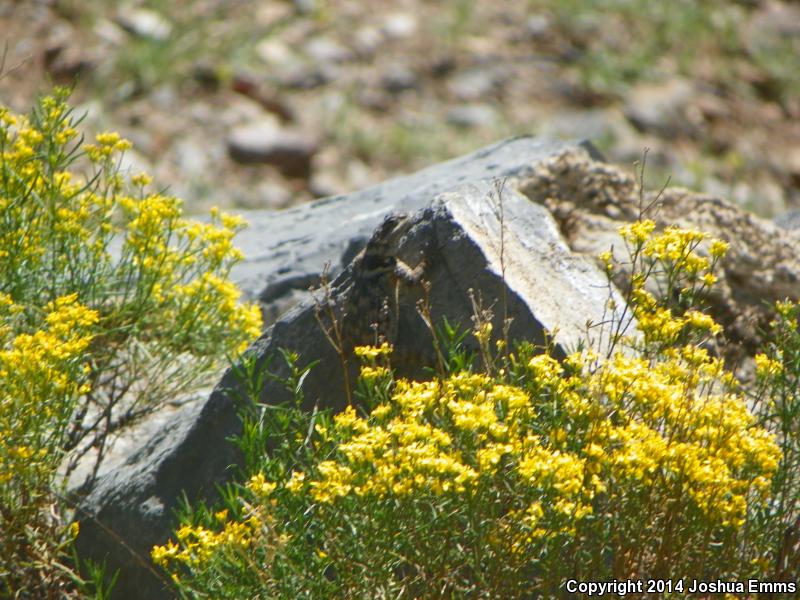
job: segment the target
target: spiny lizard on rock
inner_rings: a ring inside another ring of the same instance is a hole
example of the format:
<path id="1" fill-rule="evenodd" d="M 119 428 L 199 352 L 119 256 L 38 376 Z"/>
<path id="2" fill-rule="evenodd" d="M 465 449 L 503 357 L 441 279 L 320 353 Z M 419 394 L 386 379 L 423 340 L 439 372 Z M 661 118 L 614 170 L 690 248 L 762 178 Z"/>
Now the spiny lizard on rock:
<path id="1" fill-rule="evenodd" d="M 411 226 L 410 218 L 403 214 L 395 214 L 387 217 L 353 261 L 350 269 L 351 281 L 345 293 L 341 306 L 343 310 L 342 321 L 343 334 L 349 346 L 371 344 L 384 340 L 392 342 L 396 339 L 399 320 L 399 301 L 401 285 L 415 286 L 420 284 L 425 265 L 423 260 L 413 269 L 397 256 L 399 242 Z"/>

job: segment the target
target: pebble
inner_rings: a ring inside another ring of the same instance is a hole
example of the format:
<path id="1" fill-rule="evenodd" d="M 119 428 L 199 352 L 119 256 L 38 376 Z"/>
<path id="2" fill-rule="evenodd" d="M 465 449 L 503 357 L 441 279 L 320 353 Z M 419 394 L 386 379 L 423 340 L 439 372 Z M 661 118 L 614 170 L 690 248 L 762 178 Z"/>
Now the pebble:
<path id="1" fill-rule="evenodd" d="M 164 41 L 169 37 L 172 31 L 172 26 L 171 22 L 157 12 L 148 9 L 138 8 L 125 8 L 120 10 L 117 16 L 117 21 L 121 27 L 136 36 L 149 39 L 156 41 Z"/>
<path id="2" fill-rule="evenodd" d="M 257 121 L 233 128 L 227 138 L 228 154 L 236 161 L 242 164 L 267 164 L 276 168 L 287 177 L 300 178 L 309 178 L 311 171 L 311 161 L 318 148 L 318 142 L 307 134 L 296 129 L 277 127 L 273 121 Z"/>
<path id="3" fill-rule="evenodd" d="M 358 53 L 365 57 L 373 55 L 383 41 L 383 36 L 377 28 L 370 26 L 363 26 L 356 31 L 354 37 L 354 45 Z"/>
<path id="4" fill-rule="evenodd" d="M 540 39 L 546 37 L 550 32 L 552 28 L 552 23 L 550 18 L 544 14 L 535 14 L 530 16 L 525 23 L 525 28 L 527 32 L 532 39 Z"/>
<path id="5" fill-rule="evenodd" d="M 126 42 L 129 37 L 127 32 L 117 24 L 110 20 L 105 18 L 104 18 L 97 21 L 93 28 L 93 33 L 101 40 L 112 45 L 121 46 Z"/>
<path id="6" fill-rule="evenodd" d="M 487 104 L 464 104 L 452 108 L 447 112 L 446 117 L 447 122 L 458 127 L 471 128 L 487 128 L 496 124 L 497 120 L 497 112 Z"/>
<path id="7" fill-rule="evenodd" d="M 418 25 L 417 18 L 408 13 L 393 13 L 385 17 L 382 27 L 383 32 L 390 38 L 395 39 L 401 39 L 411 37 L 416 33 Z"/>
<path id="8" fill-rule="evenodd" d="M 381 78 L 382 87 L 387 91 L 392 93 L 396 93 L 417 88 L 419 83 L 417 74 L 405 65 L 395 64 L 391 64 L 385 71 Z"/>
<path id="9" fill-rule="evenodd" d="M 681 134 L 691 134 L 693 129 L 686 117 L 686 109 L 695 94 L 695 89 L 691 82 L 676 77 L 664 83 L 650 84 L 643 84 L 636 87 L 630 95 L 624 109 L 625 116 L 639 131 L 655 133 L 668 139 L 673 139 Z"/>
<path id="10" fill-rule="evenodd" d="M 340 63 L 349 61 L 352 57 L 351 51 L 334 40 L 323 37 L 319 37 L 311 40 L 305 45 L 305 51 L 308 56 L 316 61 L 324 63 Z"/>
<path id="11" fill-rule="evenodd" d="M 254 49 L 256 56 L 265 63 L 272 65 L 285 65 L 299 62 L 296 54 L 283 42 L 272 37 L 267 37 L 257 43 Z"/>
<path id="12" fill-rule="evenodd" d="M 178 140 L 172 147 L 175 159 L 176 166 L 183 174 L 191 177 L 204 175 L 211 166 L 211 157 L 207 150 L 208 146 L 208 142 L 192 137 Z"/>
<path id="13" fill-rule="evenodd" d="M 465 102 L 474 102 L 480 100 L 493 93 L 497 85 L 495 77 L 490 70 L 484 69 L 473 69 L 456 74 L 449 80 L 447 86 L 452 95 L 459 100 Z"/>
<path id="14" fill-rule="evenodd" d="M 329 65 L 318 64 L 314 65 L 308 64 L 299 64 L 288 68 L 279 77 L 280 82 L 285 88 L 300 90 L 310 90 L 324 85 L 334 80 L 335 76 L 334 72 Z"/>

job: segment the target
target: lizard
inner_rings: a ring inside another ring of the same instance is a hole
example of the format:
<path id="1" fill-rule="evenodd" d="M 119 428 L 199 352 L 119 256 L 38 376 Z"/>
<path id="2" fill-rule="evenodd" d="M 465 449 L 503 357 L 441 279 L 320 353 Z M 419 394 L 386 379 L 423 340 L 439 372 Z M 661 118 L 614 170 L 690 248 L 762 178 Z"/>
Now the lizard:
<path id="1" fill-rule="evenodd" d="M 416 267 L 411 267 L 397 256 L 398 242 L 410 228 L 411 222 L 408 216 L 401 213 L 387 216 L 358 255 L 354 258 L 349 269 L 350 283 L 344 294 L 342 322 L 343 333 L 350 346 L 379 342 L 385 340 L 392 342 L 396 338 L 399 321 L 399 299 L 401 286 L 420 286 L 425 266 L 424 258 Z"/>

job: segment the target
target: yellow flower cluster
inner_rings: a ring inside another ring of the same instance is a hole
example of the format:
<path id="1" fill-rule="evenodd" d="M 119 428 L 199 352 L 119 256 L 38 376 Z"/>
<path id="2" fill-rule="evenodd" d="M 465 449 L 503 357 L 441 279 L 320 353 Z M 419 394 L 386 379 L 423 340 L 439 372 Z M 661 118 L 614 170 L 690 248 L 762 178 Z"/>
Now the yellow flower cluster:
<path id="1" fill-rule="evenodd" d="M 0 187 L 0 204 L 4 217 L 0 223 L 0 275 L 4 281 L 20 283 L 11 293 L 18 302 L 36 302 L 33 296 L 59 278 L 59 289 L 74 290 L 84 288 L 81 298 L 98 293 L 103 297 L 87 300 L 91 306 L 104 306 L 100 313 L 117 327 L 135 314 L 143 320 L 151 319 L 150 327 L 172 328 L 174 334 L 163 337 L 177 341 L 208 339 L 207 347 L 221 356 L 242 350 L 261 330 L 261 315 L 257 305 L 238 303 L 239 294 L 228 278 L 231 267 L 243 257 L 233 243 L 233 237 L 244 225 L 243 219 L 213 210 L 211 223 L 198 223 L 183 219 L 180 199 L 144 192 L 150 178 L 143 174 L 131 179 L 140 194 L 136 197 L 122 194 L 123 181 L 109 164 L 131 145 L 115 133 L 104 132 L 81 148 L 103 176 L 84 181 L 67 171 L 74 149 L 66 146 L 77 135 L 65 102 L 66 94 L 59 90 L 54 96 L 43 99 L 34 119 L 15 115 L 3 107 L 0 111 L 0 159 L 8 174 Z M 113 257 L 108 248 L 121 240 L 121 259 Z M 176 331 L 188 327 L 198 329 L 194 336 Z"/>
<path id="2" fill-rule="evenodd" d="M 598 478 L 587 470 L 585 457 L 547 446 L 529 427 L 537 413 L 530 395 L 520 387 L 500 383 L 485 375 L 461 372 L 440 381 L 397 381 L 390 403 L 375 407 L 368 417 L 359 417 L 352 406 L 335 417 L 332 437 L 338 440 L 338 460 L 325 460 L 307 480 L 308 486 L 292 486 L 293 491 L 302 495 L 308 490 L 313 501 L 328 505 L 345 496 L 384 498 L 389 496 L 399 498 L 422 494 L 456 494 L 467 498 L 475 493 L 476 486 L 512 469 L 517 481 L 533 498 L 518 515 L 528 523 L 529 534 L 542 514 L 541 499 L 547 497 L 553 501 L 548 512 L 561 515 L 564 523 L 560 531 L 572 531 L 576 522 L 592 512 L 590 502 L 595 493 L 603 488 Z M 562 367 L 550 356 L 538 356 L 530 361 L 530 371 L 544 386 L 559 379 Z M 358 353 L 369 360 L 388 351 L 384 348 L 361 348 Z"/>
<path id="3" fill-rule="evenodd" d="M 91 328 L 98 322 L 98 313 L 77 303 L 77 294 L 57 298 L 48 305 L 44 328 L 33 333 L 15 334 L 9 326 L 0 330 L 0 447 L 0 483 L 7 484 L 14 479 L 17 485 L 29 485 L 41 477 L 49 476 L 48 468 L 59 461 L 60 449 L 52 441 L 52 424 L 67 421 L 77 396 L 87 390 L 79 383 L 85 374 L 81 360 L 92 339 Z M 0 294 L 0 321 L 5 322 L 19 312 L 19 308 L 6 294 Z"/>
<path id="4" fill-rule="evenodd" d="M 756 372 L 758 376 L 763 377 L 774 376 L 783 372 L 783 364 L 779 360 L 768 357 L 766 354 L 760 353 L 755 356 Z"/>
<path id="5" fill-rule="evenodd" d="M 620 233 L 630 249 L 633 256 L 640 254 L 645 258 L 660 262 L 667 270 L 674 274 L 678 274 L 692 281 L 699 278 L 707 287 L 713 285 L 716 279 L 711 271 L 714 263 L 723 257 L 729 248 L 729 244 L 721 240 L 711 240 L 708 246 L 709 257 L 702 255 L 696 251 L 702 242 L 709 238 L 708 234 L 692 229 L 684 229 L 674 226 L 666 227 L 659 235 L 652 235 L 656 224 L 651 220 L 642 220 L 620 227 Z M 611 253 L 604 253 L 600 258 L 609 266 L 611 259 Z"/>
<path id="6" fill-rule="evenodd" d="M 178 562 L 191 567 L 201 565 L 211 557 L 219 548 L 238 550 L 247 550 L 258 537 L 263 525 L 262 520 L 257 515 L 253 515 L 242 521 L 228 521 L 226 513 L 222 512 L 216 516 L 225 522 L 223 527 L 219 532 L 200 526 L 182 526 L 176 533 L 177 543 L 171 540 L 162 546 L 156 545 L 151 552 L 151 558 L 156 564 L 166 567 L 172 562 Z"/>
<path id="7" fill-rule="evenodd" d="M 628 246 L 633 258 L 634 271 L 631 276 L 630 302 L 646 345 L 659 344 L 663 347 L 679 343 L 688 334 L 706 333 L 712 335 L 718 334 L 721 329 L 709 316 L 697 310 L 689 310 L 679 317 L 674 314 L 674 307 L 662 302 L 645 286 L 649 283 L 659 289 L 659 296 L 677 293 L 691 300 L 697 293 L 712 286 L 717 279 L 713 272 L 714 266 L 727 252 L 729 243 L 719 240 L 707 241 L 707 256 L 699 252 L 701 244 L 708 240 L 708 235 L 699 231 L 682 229 L 672 226 L 665 228 L 659 235 L 654 235 L 655 222 L 647 220 L 626 225 L 620 228 L 620 232 Z M 601 257 L 609 274 L 613 272 L 612 257 L 610 253 L 604 253 Z"/>
<path id="8" fill-rule="evenodd" d="M 121 138 L 117 132 L 105 132 L 96 135 L 95 139 L 98 144 L 85 144 L 84 147 L 86 154 L 92 162 L 99 163 L 110 159 L 117 153 L 130 149 L 132 146 L 129 141 Z"/>
<path id="9" fill-rule="evenodd" d="M 632 274 L 631 304 L 645 342 L 639 357 L 617 352 L 597 370 L 584 376 L 589 396 L 599 400 L 609 418 L 593 427 L 588 438 L 608 450 L 604 472 L 614 481 L 626 480 L 653 487 L 664 481 L 676 482 L 683 498 L 690 498 L 710 522 L 735 527 L 744 523 L 746 500 L 752 492 L 764 496 L 781 457 L 773 436 L 756 425 L 755 419 L 748 411 L 743 397 L 732 391 L 732 376 L 726 372 L 722 360 L 711 358 L 706 350 L 690 342 L 722 330 L 709 315 L 692 308 L 679 315 L 645 288 L 647 277 L 665 277 L 668 291 L 680 286 L 684 292 L 697 280 L 708 286 L 714 282 L 713 264 L 727 252 L 728 243 L 712 239 L 708 251 L 710 259 L 697 253 L 700 243 L 708 237 L 700 232 L 669 227 L 655 236 L 653 221 L 644 221 L 621 227 L 621 234 L 633 248 L 632 253 L 647 257 L 640 270 Z M 761 355 L 755 358 L 760 373 L 775 373 L 781 368 L 778 362 Z"/>

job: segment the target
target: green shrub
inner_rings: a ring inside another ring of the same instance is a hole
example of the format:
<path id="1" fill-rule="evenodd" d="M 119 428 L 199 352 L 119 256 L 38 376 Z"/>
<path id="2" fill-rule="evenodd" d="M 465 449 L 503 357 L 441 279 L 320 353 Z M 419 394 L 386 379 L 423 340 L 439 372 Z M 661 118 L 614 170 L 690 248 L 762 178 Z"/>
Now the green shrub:
<path id="1" fill-rule="evenodd" d="M 565 580 L 673 579 L 675 597 L 683 597 L 692 580 L 778 577 L 773 533 L 798 512 L 796 499 L 790 514 L 775 511 L 791 496 L 775 484 L 798 465 L 785 464 L 775 435 L 747 409 L 744 395 L 722 362 L 704 348 L 722 330 L 698 305 L 715 280 L 712 270 L 727 248 L 723 242 L 706 240 L 704 234 L 672 228 L 654 236 L 654 223 L 644 220 L 621 229 L 629 249 L 629 286 L 623 291 L 629 303 L 614 321 L 599 325 L 591 342 L 559 363 L 548 350 L 523 344 L 507 354 L 501 341 L 495 356 L 486 358 L 491 329 L 484 317 L 475 326 L 485 369 L 459 368 L 427 381 L 394 380 L 389 345 L 357 349 L 363 363 L 359 384 L 361 405 L 334 416 L 304 413 L 297 407 L 255 405 L 240 443 L 249 450 L 248 481 L 227 491 L 223 510 L 197 507 L 186 514 L 174 540 L 153 549 L 153 561 L 167 569 L 183 595 L 204 598 L 277 597 L 335 598 L 548 597 L 564 594 Z M 465 365 L 463 350 L 455 344 L 451 364 Z M 254 394 L 262 375 L 245 369 Z M 297 391 L 304 374 L 296 370 L 288 385 Z M 604 256 L 610 278 L 616 269 L 611 253 Z"/>
<path id="2" fill-rule="evenodd" d="M 62 89 L 38 102 L 30 116 L 16 115 L 0 107 L 0 407 L 0 597 L 56 597 L 76 581 L 75 574 L 61 563 L 79 524 L 68 525 L 61 497 L 64 480 L 84 452 L 96 447 L 100 463 L 110 433 L 210 379 L 217 369 L 261 332 L 259 308 L 237 303 L 239 293 L 229 280 L 230 268 L 242 257 L 231 241 L 242 220 L 215 212 L 209 225 L 182 219 L 179 200 L 149 191 L 146 175 L 128 178 L 119 173 L 119 156 L 130 144 L 109 132 L 97 136 L 96 143 L 82 145 Z"/>

